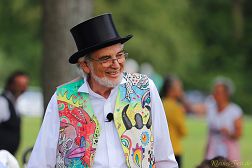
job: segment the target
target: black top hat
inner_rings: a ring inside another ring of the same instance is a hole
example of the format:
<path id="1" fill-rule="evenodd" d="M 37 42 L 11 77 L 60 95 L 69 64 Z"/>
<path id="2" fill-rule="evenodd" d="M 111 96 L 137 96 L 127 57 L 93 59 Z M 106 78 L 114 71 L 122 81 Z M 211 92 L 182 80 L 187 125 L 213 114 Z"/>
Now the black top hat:
<path id="1" fill-rule="evenodd" d="M 73 64 L 77 63 L 78 59 L 83 56 L 93 51 L 115 44 L 120 43 L 124 43 L 129 40 L 132 36 L 133 35 L 129 35 L 125 37 L 120 37 L 116 29 L 112 19 L 112 15 L 110 14 L 103 14 L 105 15 L 100 15 L 98 16 L 85 21 L 77 25 L 70 30 L 72 34 L 79 52 L 74 53 L 69 59 L 69 63 Z"/>

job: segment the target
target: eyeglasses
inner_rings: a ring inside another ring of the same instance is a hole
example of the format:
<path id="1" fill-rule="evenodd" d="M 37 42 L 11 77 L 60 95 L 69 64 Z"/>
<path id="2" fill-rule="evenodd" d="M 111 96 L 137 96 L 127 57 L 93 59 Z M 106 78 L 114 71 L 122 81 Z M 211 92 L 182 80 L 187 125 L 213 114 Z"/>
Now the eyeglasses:
<path id="1" fill-rule="evenodd" d="M 101 63 L 103 67 L 107 67 L 111 66 L 114 62 L 116 60 L 120 65 L 120 63 L 124 63 L 128 56 L 128 55 L 129 54 L 124 51 L 121 52 L 116 55 L 116 58 L 111 58 L 111 56 L 102 56 L 102 57 L 98 59 L 94 59 L 90 57 L 87 57 L 87 59 L 90 59 L 88 60 L 93 61 Z"/>

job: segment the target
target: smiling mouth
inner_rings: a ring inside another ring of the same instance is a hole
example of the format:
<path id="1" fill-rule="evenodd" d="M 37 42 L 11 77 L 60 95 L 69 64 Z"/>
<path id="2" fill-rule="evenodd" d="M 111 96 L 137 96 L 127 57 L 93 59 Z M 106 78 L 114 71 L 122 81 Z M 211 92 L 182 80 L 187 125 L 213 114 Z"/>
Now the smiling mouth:
<path id="1" fill-rule="evenodd" d="M 105 72 L 110 76 L 116 76 L 116 77 L 121 73 L 118 71 L 113 71 L 111 72 Z"/>

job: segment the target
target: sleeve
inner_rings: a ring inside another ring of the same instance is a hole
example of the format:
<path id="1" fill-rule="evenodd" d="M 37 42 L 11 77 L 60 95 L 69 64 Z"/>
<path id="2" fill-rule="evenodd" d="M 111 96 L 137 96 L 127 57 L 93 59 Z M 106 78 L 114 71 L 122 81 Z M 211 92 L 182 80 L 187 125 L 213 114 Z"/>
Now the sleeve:
<path id="1" fill-rule="evenodd" d="M 1 108 L 0 113 L 0 123 L 7 121 L 10 117 L 10 113 L 9 109 L 8 102 L 4 97 L 0 96 L 0 110 Z"/>
<path id="2" fill-rule="evenodd" d="M 37 168 L 41 167 L 54 168 L 56 163 L 56 156 L 57 142 L 58 140 L 60 123 L 59 118 L 56 94 L 54 94 L 51 99 L 46 110 L 46 111 L 43 122 L 41 127 L 35 144 L 28 163 L 28 168 Z"/>
<path id="3" fill-rule="evenodd" d="M 156 87 L 153 81 L 151 79 L 150 82 L 150 87 L 151 105 L 152 110 L 153 126 L 154 146 L 154 153 L 156 164 L 156 168 L 168 168 L 166 167 L 173 168 L 178 168 L 178 165 L 175 159 L 173 150 L 170 138 L 167 122 L 164 109 L 159 95 Z"/>
<path id="4" fill-rule="evenodd" d="M 233 115 L 234 119 L 238 119 L 238 118 L 242 117 L 243 113 L 243 112 L 240 106 L 237 105 L 233 103 L 232 106 L 232 117 Z"/>

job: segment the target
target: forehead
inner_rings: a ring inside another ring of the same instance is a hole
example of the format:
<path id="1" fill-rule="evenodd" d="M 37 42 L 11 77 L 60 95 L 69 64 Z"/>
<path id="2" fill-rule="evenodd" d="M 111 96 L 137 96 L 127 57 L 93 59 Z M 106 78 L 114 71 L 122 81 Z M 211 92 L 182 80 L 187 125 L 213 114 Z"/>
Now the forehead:
<path id="1" fill-rule="evenodd" d="M 226 85 L 222 84 L 216 84 L 214 88 L 216 92 L 217 91 L 228 91 L 228 89 Z"/>
<path id="2" fill-rule="evenodd" d="M 173 85 L 177 86 L 181 86 L 181 82 L 179 80 L 175 79 L 173 82 Z"/>
<path id="3" fill-rule="evenodd" d="M 106 55 L 112 55 L 116 54 L 122 50 L 123 48 L 123 44 L 119 43 L 117 44 L 115 44 L 101 49 L 97 50 L 90 54 L 93 55 L 91 56 L 98 57 Z"/>
<path id="4" fill-rule="evenodd" d="M 28 82 L 28 77 L 24 75 L 19 75 L 21 76 L 16 76 L 15 79 L 16 82 Z"/>

